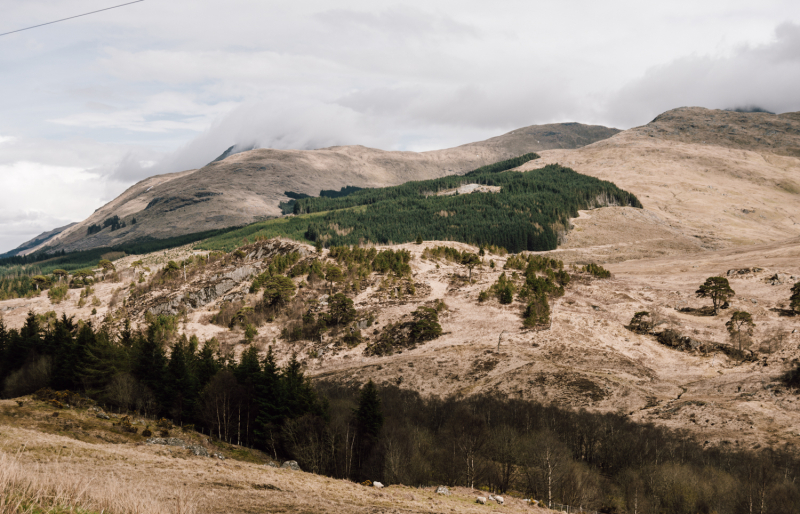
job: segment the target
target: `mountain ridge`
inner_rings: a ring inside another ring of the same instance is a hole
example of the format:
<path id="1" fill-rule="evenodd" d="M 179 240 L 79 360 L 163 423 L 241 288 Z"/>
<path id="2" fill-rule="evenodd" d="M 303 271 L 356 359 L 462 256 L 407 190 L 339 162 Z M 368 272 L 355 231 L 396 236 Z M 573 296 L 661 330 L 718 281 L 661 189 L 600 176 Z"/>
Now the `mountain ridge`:
<path id="1" fill-rule="evenodd" d="M 564 148 L 576 148 L 618 134 L 618 129 L 574 123 L 526 126 L 486 140 L 447 149 L 424 152 L 387 151 L 359 146 L 343 146 L 312 150 L 256 149 L 232 154 L 220 161 L 213 161 L 202 168 L 150 177 L 137 183 L 87 218 L 43 244 L 24 250 L 25 254 L 37 251 L 72 251 L 114 246 L 146 238 L 160 239 L 197 232 L 243 225 L 266 218 L 280 216 L 279 202 L 286 201 L 285 190 L 317 196 L 321 189 L 339 189 L 344 186 L 375 187 L 398 185 L 411 180 L 419 180 L 464 173 L 479 167 L 534 151 Z M 105 229 L 95 234 L 86 234 L 91 224 L 101 225 L 111 216 L 118 216 L 127 226 L 117 230 Z"/>

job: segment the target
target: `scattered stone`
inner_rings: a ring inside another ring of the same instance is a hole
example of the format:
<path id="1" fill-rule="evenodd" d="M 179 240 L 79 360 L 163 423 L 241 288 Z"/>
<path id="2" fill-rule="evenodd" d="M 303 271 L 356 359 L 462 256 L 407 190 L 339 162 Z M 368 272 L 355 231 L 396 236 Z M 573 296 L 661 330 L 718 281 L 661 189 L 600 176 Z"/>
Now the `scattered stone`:
<path id="1" fill-rule="evenodd" d="M 783 285 L 789 276 L 787 274 L 783 273 L 776 273 L 776 274 L 768 278 L 766 281 L 772 285 Z"/>
<path id="2" fill-rule="evenodd" d="M 204 447 L 197 445 L 191 445 L 186 447 L 196 456 L 209 457 L 209 453 L 208 452 Z"/>
<path id="3" fill-rule="evenodd" d="M 375 481 L 372 486 L 379 489 L 384 487 L 384 486 L 381 482 Z"/>
<path id="4" fill-rule="evenodd" d="M 437 487 L 436 492 L 437 494 L 441 494 L 449 496 L 451 494 L 450 489 L 445 486 L 441 485 Z"/>
<path id="5" fill-rule="evenodd" d="M 96 414 L 96 417 L 100 419 L 109 420 L 110 418 L 108 415 L 103 412 L 100 412 Z"/>
<path id="6" fill-rule="evenodd" d="M 276 463 L 272 461 L 269 461 L 265 466 L 277 468 L 281 467 Z"/>
<path id="7" fill-rule="evenodd" d="M 146 444 L 154 444 L 170 446 L 174 446 L 190 450 L 194 455 L 198 456 L 209 457 L 210 455 L 205 447 L 197 445 L 187 444 L 184 440 L 177 438 L 166 438 L 152 437 L 146 440 Z"/>
<path id="8" fill-rule="evenodd" d="M 484 505 L 486 504 L 487 500 L 485 497 L 477 497 L 476 502 L 476 503 Z"/>
<path id="9" fill-rule="evenodd" d="M 281 467 L 283 469 L 289 469 L 293 471 L 301 471 L 300 467 L 299 466 L 296 461 L 292 460 L 283 463 Z"/>

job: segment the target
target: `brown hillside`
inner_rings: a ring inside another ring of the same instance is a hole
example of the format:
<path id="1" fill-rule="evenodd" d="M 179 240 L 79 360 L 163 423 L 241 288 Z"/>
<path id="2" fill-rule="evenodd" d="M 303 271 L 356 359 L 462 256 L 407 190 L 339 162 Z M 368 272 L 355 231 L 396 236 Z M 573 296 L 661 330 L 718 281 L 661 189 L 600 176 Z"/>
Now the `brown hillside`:
<path id="1" fill-rule="evenodd" d="M 317 196 L 323 188 L 338 190 L 345 186 L 380 187 L 468 172 L 476 168 L 531 152 L 559 148 L 576 148 L 615 135 L 618 129 L 572 123 L 525 127 L 494 138 L 449 149 L 417 153 L 379 150 L 358 146 L 335 147 L 309 151 L 260 149 L 239 153 L 196 170 L 152 177 L 133 186 L 85 220 L 59 234 L 46 243 L 48 249 L 71 251 L 116 245 L 145 238 L 168 238 L 190 233 L 248 224 L 263 218 L 281 215 L 278 202 L 289 200 L 283 193 L 289 191 Z M 116 214 L 128 224 L 125 228 L 113 232 L 108 228 L 88 237 L 87 228 Z M 29 253 L 45 246 L 40 246 L 25 251 Z M 130 223 L 135 216 L 137 224 Z"/>

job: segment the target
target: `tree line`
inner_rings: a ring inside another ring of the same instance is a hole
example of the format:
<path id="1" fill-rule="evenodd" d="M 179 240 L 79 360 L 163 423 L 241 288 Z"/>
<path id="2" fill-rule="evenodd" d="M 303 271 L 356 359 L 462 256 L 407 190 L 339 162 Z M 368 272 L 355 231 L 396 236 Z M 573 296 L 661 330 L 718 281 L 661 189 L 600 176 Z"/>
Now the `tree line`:
<path id="1" fill-rule="evenodd" d="M 262 359 L 254 347 L 248 347 L 238 360 L 220 353 L 212 340 L 201 345 L 196 338 L 176 337 L 177 319 L 162 316 L 152 321 L 144 331 L 132 331 L 127 325 L 116 334 L 106 326 L 30 314 L 21 330 L 7 330 L 0 321 L 0 373 L 6 398 L 29 393 L 43 387 L 78 391 L 125 411 L 133 410 L 152 417 L 168 417 L 176 423 L 191 424 L 213 437 L 263 450 L 272 459 L 295 459 L 307 471 L 358 481 L 377 480 L 388 484 L 469 486 L 499 492 L 512 491 L 547 502 L 567 504 L 610 513 L 795 513 L 800 509 L 800 461 L 792 451 L 739 451 L 731 440 L 709 448 L 682 432 L 631 422 L 625 415 L 590 413 L 489 393 L 473 397 L 427 398 L 386 383 L 360 386 L 323 382 L 311 384 L 296 357 L 279 367 L 270 348 Z"/>
<path id="2" fill-rule="evenodd" d="M 341 198 L 307 198 L 296 200 L 294 214 L 325 213 L 308 221 L 308 227 L 303 236 L 308 240 L 322 242 L 326 245 L 352 245 L 367 241 L 380 244 L 409 242 L 421 238 L 427 240 L 453 240 L 479 245 L 493 245 L 506 248 L 509 252 L 551 250 L 557 246 L 559 232 L 565 232 L 570 218 L 577 216 L 577 211 L 607 204 L 641 206 L 635 196 L 618 188 L 614 184 L 583 175 L 557 165 L 549 165 L 544 168 L 525 172 L 484 172 L 472 174 L 468 177 L 452 176 L 427 181 L 411 182 L 395 187 L 362 190 Z M 502 187 L 499 192 L 456 195 L 437 195 L 441 191 L 455 188 L 464 183 L 474 183 Z"/>

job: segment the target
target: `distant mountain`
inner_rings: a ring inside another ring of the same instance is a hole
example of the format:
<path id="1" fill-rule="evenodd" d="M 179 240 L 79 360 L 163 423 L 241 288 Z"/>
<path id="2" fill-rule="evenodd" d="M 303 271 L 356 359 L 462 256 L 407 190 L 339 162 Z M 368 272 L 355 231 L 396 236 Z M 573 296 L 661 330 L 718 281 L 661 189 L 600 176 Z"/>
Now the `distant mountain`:
<path id="1" fill-rule="evenodd" d="M 10 257 L 26 253 L 29 250 L 42 245 L 57 235 L 78 223 L 74 222 L 41 234 L 28 241 L 27 241 L 16 248 L 6 253 L 0 254 L 0 258 Z"/>
<path id="2" fill-rule="evenodd" d="M 712 145 L 749 150 L 765 150 L 781 155 L 800 157 L 800 112 L 785 113 L 778 115 L 761 110 L 744 111 L 714 110 L 697 107 L 683 107 L 668 111 L 658 116 L 648 124 L 629 131 L 653 137 L 687 143 Z"/>
<path id="3" fill-rule="evenodd" d="M 289 199 L 286 192 L 317 196 L 322 189 L 338 190 L 344 186 L 377 187 L 396 185 L 411 181 L 463 174 L 476 168 L 532 152 L 545 150 L 578 148 L 617 134 L 618 129 L 574 123 L 563 123 L 525 127 L 494 138 L 449 149 L 425 152 L 386 151 L 358 146 L 344 146 L 313 150 L 287 150 L 259 149 L 241 151 L 235 146 L 228 149 L 217 159 L 200 169 L 151 177 L 138 183 L 82 221 L 39 245 L 26 248 L 24 254 L 40 249 L 73 251 L 112 246 L 151 239 L 164 239 L 191 233 L 242 225 L 281 214 L 278 203 Z"/>

